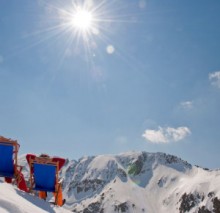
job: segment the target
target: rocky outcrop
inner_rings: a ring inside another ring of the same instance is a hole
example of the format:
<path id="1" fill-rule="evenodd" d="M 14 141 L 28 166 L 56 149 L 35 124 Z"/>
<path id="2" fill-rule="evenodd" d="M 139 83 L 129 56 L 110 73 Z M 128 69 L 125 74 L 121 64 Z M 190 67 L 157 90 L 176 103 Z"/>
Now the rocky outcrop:
<path id="1" fill-rule="evenodd" d="M 200 195 L 199 193 L 192 194 L 190 193 L 188 194 L 184 193 L 181 198 L 180 200 L 180 204 L 179 211 L 181 213 L 189 212 L 190 210 L 196 206 L 202 201 L 204 200 L 204 195 Z"/>
<path id="2" fill-rule="evenodd" d="M 217 198 L 219 197 L 215 197 L 215 193 L 213 192 L 209 192 L 206 197 L 196 192 L 195 194 L 189 193 L 190 194 L 185 193 L 183 194 L 180 200 L 180 203 L 179 212 L 182 213 L 191 211 L 193 208 L 198 207 L 198 208 L 199 209 L 192 212 L 205 213 L 220 213 L 220 199 Z M 206 199 L 209 203 L 208 207 L 206 206 L 204 206 L 203 201 Z"/>

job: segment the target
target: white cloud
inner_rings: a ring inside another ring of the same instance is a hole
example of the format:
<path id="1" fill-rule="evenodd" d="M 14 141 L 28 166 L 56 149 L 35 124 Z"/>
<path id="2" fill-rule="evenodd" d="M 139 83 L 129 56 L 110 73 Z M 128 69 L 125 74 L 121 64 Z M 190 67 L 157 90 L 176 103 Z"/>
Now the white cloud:
<path id="1" fill-rule="evenodd" d="M 187 109 L 188 110 L 193 108 L 193 102 L 191 101 L 184 101 L 186 102 L 181 102 L 180 105 L 183 109 Z"/>
<path id="2" fill-rule="evenodd" d="M 212 85 L 217 86 L 219 89 L 220 87 L 220 71 L 215 71 L 217 72 L 210 73 L 209 76 L 209 80 L 210 80 Z"/>
<path id="3" fill-rule="evenodd" d="M 177 142 L 183 139 L 191 133 L 190 129 L 187 127 L 181 127 L 175 128 L 169 127 L 163 128 L 159 126 L 158 129 L 158 130 L 147 129 L 142 136 L 147 140 L 152 143 L 164 143 Z"/>

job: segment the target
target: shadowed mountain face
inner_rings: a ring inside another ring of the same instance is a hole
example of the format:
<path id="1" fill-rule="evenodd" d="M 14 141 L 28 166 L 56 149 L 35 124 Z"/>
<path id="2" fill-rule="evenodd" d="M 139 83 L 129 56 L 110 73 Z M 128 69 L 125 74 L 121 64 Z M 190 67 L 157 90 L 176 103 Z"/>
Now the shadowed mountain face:
<path id="1" fill-rule="evenodd" d="M 134 212 L 166 213 L 175 212 L 197 212 L 201 213 L 214 212 L 220 212 L 220 170 L 213 171 L 193 166 L 177 157 L 161 153 L 132 152 L 118 155 L 104 155 L 92 157 L 84 157 L 78 160 L 67 161 L 61 172 L 61 176 L 64 180 L 63 184 L 64 194 L 66 201 L 65 207 L 75 212 L 82 213 Z M 24 171 L 26 178 L 28 175 L 28 169 L 23 157 L 19 160 L 25 167 Z"/>

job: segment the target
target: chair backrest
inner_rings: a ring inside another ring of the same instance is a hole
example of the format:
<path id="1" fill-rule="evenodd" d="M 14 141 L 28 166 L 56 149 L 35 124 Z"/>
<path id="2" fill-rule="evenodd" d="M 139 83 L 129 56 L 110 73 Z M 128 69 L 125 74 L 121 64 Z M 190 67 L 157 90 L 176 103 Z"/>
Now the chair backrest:
<path id="1" fill-rule="evenodd" d="M 16 172 L 17 164 L 17 160 L 18 146 L 19 146 L 17 142 L 9 139 L 2 140 L 2 137 L 0 137 L 0 176 L 3 177 L 14 177 L 14 176 Z"/>
<path id="2" fill-rule="evenodd" d="M 32 171 L 30 174 L 31 188 L 31 189 L 39 191 L 55 192 L 57 191 L 58 175 L 58 164 L 54 162 L 51 161 L 51 159 L 47 159 L 39 157 L 35 159 L 30 161 L 30 167 Z"/>
<path id="3" fill-rule="evenodd" d="M 0 176 L 3 177 L 12 177 L 14 176 L 14 172 L 13 155 L 13 146 L 7 145 L 4 144 L 4 145 L 0 143 Z"/>

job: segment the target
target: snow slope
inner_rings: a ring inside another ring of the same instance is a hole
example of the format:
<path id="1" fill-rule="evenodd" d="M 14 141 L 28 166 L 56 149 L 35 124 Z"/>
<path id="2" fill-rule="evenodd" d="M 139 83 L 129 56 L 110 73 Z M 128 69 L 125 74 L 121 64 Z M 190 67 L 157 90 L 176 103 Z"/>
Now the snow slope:
<path id="1" fill-rule="evenodd" d="M 54 205 L 50 204 L 49 203 L 39 199 L 36 197 L 32 195 L 30 195 L 17 189 L 12 185 L 11 184 L 3 183 L 1 180 L 0 185 L 0 212 L 3 213 L 48 213 L 46 212 L 55 213 L 70 213 L 70 211 L 63 209 L 65 208 L 58 207 L 54 207 Z"/>

